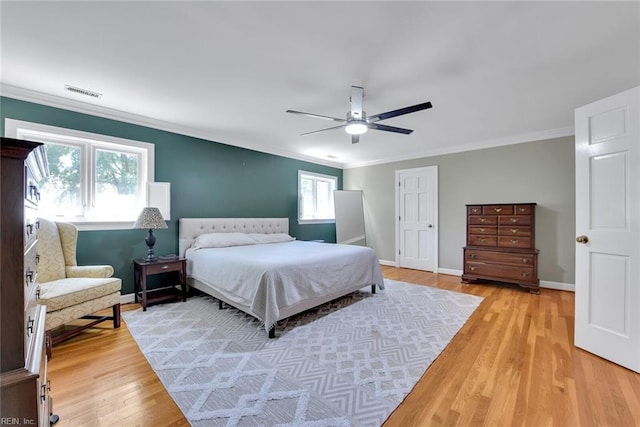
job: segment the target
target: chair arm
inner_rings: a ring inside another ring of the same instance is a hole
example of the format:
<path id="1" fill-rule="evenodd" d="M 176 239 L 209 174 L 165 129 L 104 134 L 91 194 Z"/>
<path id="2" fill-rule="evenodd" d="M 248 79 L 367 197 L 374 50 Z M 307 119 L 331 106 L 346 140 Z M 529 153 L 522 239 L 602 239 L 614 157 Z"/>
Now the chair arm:
<path id="1" fill-rule="evenodd" d="M 89 266 L 66 266 L 66 277 L 69 278 L 85 277 L 102 278 L 108 278 L 112 276 L 114 272 L 113 266 L 107 265 L 91 265 Z"/>

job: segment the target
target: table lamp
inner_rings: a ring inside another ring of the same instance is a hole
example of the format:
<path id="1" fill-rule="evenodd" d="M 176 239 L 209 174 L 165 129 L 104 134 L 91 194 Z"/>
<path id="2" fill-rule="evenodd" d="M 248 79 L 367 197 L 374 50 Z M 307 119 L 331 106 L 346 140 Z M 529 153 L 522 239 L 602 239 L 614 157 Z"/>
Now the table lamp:
<path id="1" fill-rule="evenodd" d="M 156 240 L 152 232 L 153 229 L 166 229 L 168 228 L 165 221 L 162 216 L 159 209 L 154 207 L 144 207 L 133 227 L 136 229 L 148 229 L 148 235 L 145 240 L 148 250 L 147 256 L 143 259 L 148 262 L 156 261 L 157 259 L 154 253 L 153 247 Z"/>

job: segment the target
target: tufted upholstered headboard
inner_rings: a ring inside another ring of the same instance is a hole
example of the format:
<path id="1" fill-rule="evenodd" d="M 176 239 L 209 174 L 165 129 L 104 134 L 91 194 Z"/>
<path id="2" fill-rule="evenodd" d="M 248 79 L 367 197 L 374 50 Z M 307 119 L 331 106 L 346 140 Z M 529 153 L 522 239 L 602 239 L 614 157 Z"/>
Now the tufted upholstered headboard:
<path id="1" fill-rule="evenodd" d="M 265 234 L 280 233 L 289 233 L 289 218 L 181 218 L 179 221 L 179 256 L 184 257 L 186 251 L 200 234 L 211 233 L 238 232 L 243 233 L 261 233 Z"/>

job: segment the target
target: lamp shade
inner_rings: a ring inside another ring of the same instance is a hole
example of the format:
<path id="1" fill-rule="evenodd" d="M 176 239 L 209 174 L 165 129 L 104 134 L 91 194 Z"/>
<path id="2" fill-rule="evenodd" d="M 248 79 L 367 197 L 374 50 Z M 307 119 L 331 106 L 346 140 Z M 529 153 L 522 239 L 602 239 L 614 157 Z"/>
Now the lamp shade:
<path id="1" fill-rule="evenodd" d="M 162 216 L 159 209 L 155 207 L 145 207 L 142 211 L 134 224 L 133 228 L 140 229 L 166 229 L 168 228 L 165 221 Z"/>

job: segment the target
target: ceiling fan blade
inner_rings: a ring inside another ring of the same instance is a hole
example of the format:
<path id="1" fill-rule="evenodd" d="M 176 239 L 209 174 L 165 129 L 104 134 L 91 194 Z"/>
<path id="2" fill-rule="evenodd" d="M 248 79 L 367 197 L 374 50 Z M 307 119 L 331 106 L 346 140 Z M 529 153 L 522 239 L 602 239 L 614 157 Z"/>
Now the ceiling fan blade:
<path id="1" fill-rule="evenodd" d="M 358 143 L 359 141 L 359 136 L 361 135 L 352 135 L 352 144 Z"/>
<path id="2" fill-rule="evenodd" d="M 368 126 L 369 129 L 373 129 L 377 130 L 397 133 L 406 134 L 410 134 L 414 131 L 413 130 L 402 128 L 391 126 L 375 123 L 369 123 Z"/>
<path id="3" fill-rule="evenodd" d="M 356 86 L 352 86 L 352 89 L 350 101 L 351 106 L 350 117 L 358 120 L 363 119 L 363 110 L 364 88 Z"/>
<path id="4" fill-rule="evenodd" d="M 432 107 L 431 101 L 423 103 L 391 111 L 370 116 L 366 117 L 367 121 L 374 122 L 391 118 L 427 109 Z"/>
<path id="5" fill-rule="evenodd" d="M 333 127 L 322 129 L 304 133 L 301 134 L 301 136 L 309 135 L 312 134 L 329 130 L 331 130 L 345 127 L 347 125 L 345 124 L 346 125 L 341 125 Z"/>
<path id="6" fill-rule="evenodd" d="M 311 117 L 318 118 L 340 122 L 346 122 L 346 119 L 337 118 L 328 116 L 321 115 L 310 113 L 303 112 L 292 110 L 286 110 L 287 114 L 288 113 L 303 115 Z"/>

